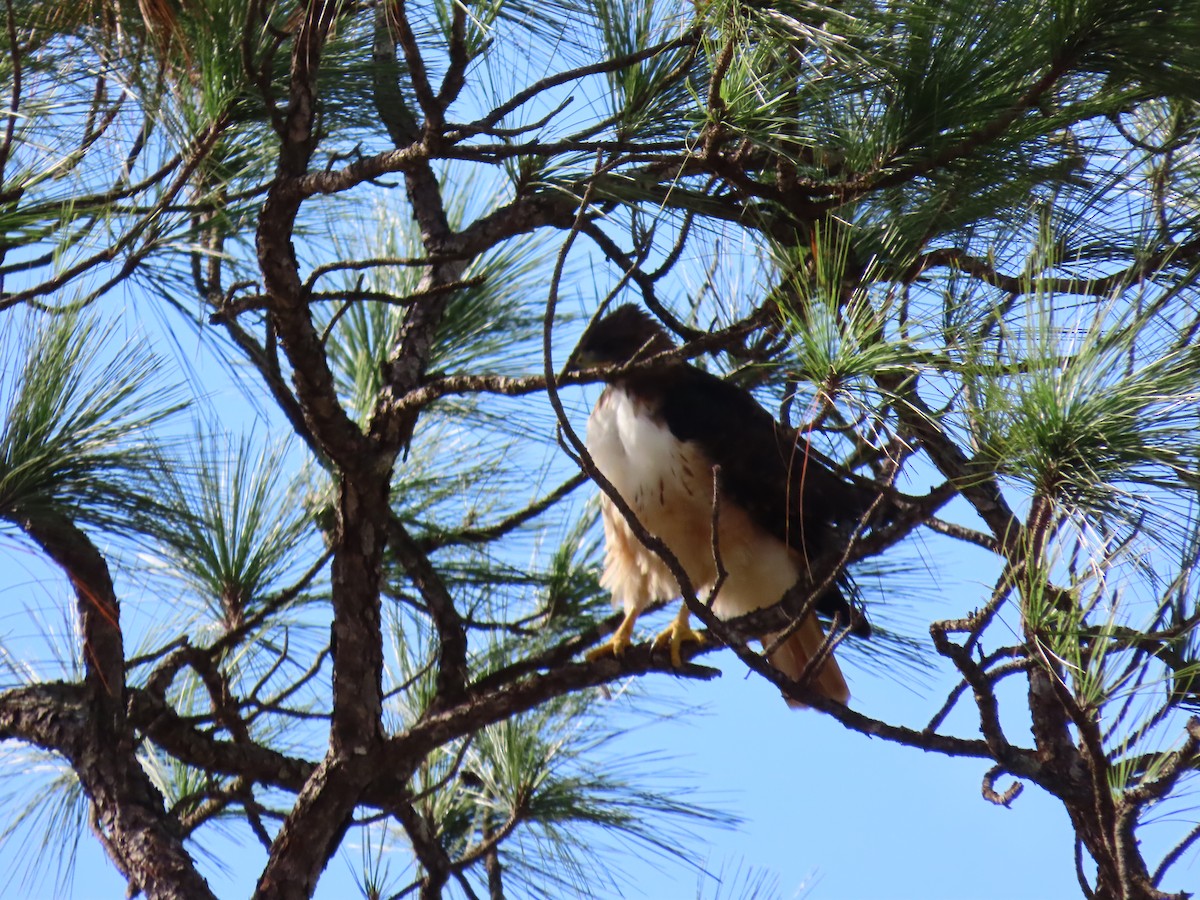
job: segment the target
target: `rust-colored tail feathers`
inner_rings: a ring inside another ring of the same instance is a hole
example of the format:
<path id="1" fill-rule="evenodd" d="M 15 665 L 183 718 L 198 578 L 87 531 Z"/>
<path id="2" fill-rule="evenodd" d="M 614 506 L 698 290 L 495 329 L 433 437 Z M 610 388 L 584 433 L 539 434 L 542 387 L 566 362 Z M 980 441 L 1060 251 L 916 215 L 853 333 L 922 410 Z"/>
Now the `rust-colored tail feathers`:
<path id="1" fill-rule="evenodd" d="M 782 645 L 769 656 L 770 663 L 792 679 L 799 679 L 808 662 L 817 652 L 825 638 L 823 629 L 815 615 L 810 614 L 801 627 Z M 829 654 L 810 683 L 813 690 L 829 699 L 845 704 L 850 696 L 848 686 L 835 658 Z M 806 708 L 802 703 L 787 698 L 787 704 L 793 708 Z M 776 635 L 768 635 L 763 638 L 764 645 L 769 645 Z"/>

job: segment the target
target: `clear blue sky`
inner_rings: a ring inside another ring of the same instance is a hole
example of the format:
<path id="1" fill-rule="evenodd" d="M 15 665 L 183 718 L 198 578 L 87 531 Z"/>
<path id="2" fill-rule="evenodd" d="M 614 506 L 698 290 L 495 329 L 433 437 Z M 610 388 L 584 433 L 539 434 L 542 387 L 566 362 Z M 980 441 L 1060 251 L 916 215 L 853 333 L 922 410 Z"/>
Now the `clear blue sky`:
<path id="1" fill-rule="evenodd" d="M 677 767 L 695 776 L 699 799 L 736 812 L 747 821 L 736 831 L 711 830 L 705 857 L 695 860 L 713 873 L 751 867 L 770 873 L 778 889 L 763 896 L 820 900 L 988 900 L 1080 897 L 1072 866 L 1072 835 L 1061 806 L 1030 785 L 1008 810 L 982 800 L 978 788 L 986 763 L 949 759 L 852 734 L 827 716 L 789 710 L 766 683 L 738 676 L 738 661 L 726 653 L 718 657 L 727 676 L 708 684 L 683 683 L 662 675 L 647 680 L 646 691 L 672 693 L 704 708 L 698 715 L 638 730 L 625 741 L 630 753 L 652 752 L 677 757 Z M 627 873 L 625 896 L 671 900 L 718 896 L 712 882 L 701 887 L 698 872 L 659 857 L 639 861 L 632 853 L 619 864 Z M 204 868 L 221 898 L 247 897 L 263 858 L 246 828 L 236 831 L 247 848 L 221 847 Z M 855 704 L 887 711 L 894 720 L 914 721 L 930 706 L 899 683 L 875 676 L 854 677 Z M 85 836 L 72 898 L 86 900 L 123 897 L 123 884 L 90 836 Z M 328 900 L 358 896 L 349 865 L 335 857 L 317 895 Z M 1181 868 L 1175 887 L 1196 886 L 1200 875 L 1194 862 Z M 0 890 L 2 897 L 53 898 L 49 882 L 36 894 Z M 0 867 L 9 871 L 10 849 L 0 849 Z M 728 891 L 718 895 L 736 900 L 739 895 Z"/>
<path id="2" fill-rule="evenodd" d="M 740 663 L 727 652 L 707 658 L 727 673 L 714 683 L 685 682 L 665 676 L 646 678 L 641 688 L 647 695 L 674 698 L 698 708 L 697 714 L 634 730 L 618 746 L 623 753 L 664 755 L 692 777 L 697 792 L 688 796 L 736 813 L 746 821 L 740 829 L 705 831 L 708 846 L 694 861 L 712 873 L 760 869 L 775 887 L 759 896 L 824 900 L 1001 900 L 1080 897 L 1072 862 L 1072 834 L 1061 806 L 1031 784 L 1008 810 L 983 801 L 979 781 L 989 765 L 982 761 L 950 759 L 864 737 L 815 712 L 789 710 L 770 685 L 742 673 Z M 939 705 L 951 683 L 947 673 L 923 675 L 913 668 L 865 669 L 852 653 L 842 653 L 857 708 L 889 721 L 921 726 Z M 974 606 L 990 575 L 968 551 L 953 550 L 949 541 L 930 541 L 918 548 L 931 579 L 929 596 L 906 611 L 914 624 Z M 20 606 L 29 602 L 53 622 L 66 596 L 66 585 L 47 582 L 31 552 L 7 539 L 0 546 L 0 582 L 6 607 L 0 626 L 8 639 L 33 631 Z M 625 896 L 653 898 L 740 897 L 736 891 L 720 891 L 695 870 L 660 857 L 642 858 L 629 851 L 618 863 Z M 242 827 L 201 864 L 221 898 L 246 897 L 262 864 L 262 852 Z M 123 896 L 123 884 L 90 836 L 85 835 L 71 897 L 80 900 Z M 353 844 L 344 858 L 333 859 L 318 895 L 328 900 L 359 895 L 350 872 L 359 862 Z M 1167 887 L 1195 889 L 1200 883 L 1195 852 Z M 9 885 L 2 897 L 52 898 L 51 879 L 32 896 Z M 1007 682 L 1011 709 L 1023 706 L 1021 679 Z M 969 714 L 950 720 L 960 734 L 976 733 Z M 669 611 L 641 624 L 643 637 L 664 625 Z M 0 847 L 0 871 L 10 870 L 13 847 Z M 1020 722 L 1005 722 L 1017 740 L 1028 733 Z M 628 697 L 612 700 L 614 715 L 623 715 Z M 1154 844 L 1154 830 L 1141 835 Z"/>
<path id="3" fill-rule="evenodd" d="M 989 766 L 985 761 L 950 759 L 864 737 L 817 713 L 790 711 L 769 685 L 745 674 L 728 652 L 705 660 L 724 669 L 725 677 L 710 683 L 683 682 L 663 675 L 645 679 L 644 692 L 680 698 L 700 709 L 698 714 L 633 731 L 620 746 L 631 755 L 647 753 L 669 757 L 694 777 L 695 799 L 715 804 L 744 818 L 740 830 L 707 832 L 708 846 L 694 862 L 713 873 L 751 867 L 769 874 L 777 888 L 762 896 L 822 900 L 1045 900 L 1081 896 L 1073 868 L 1073 836 L 1062 807 L 1031 784 L 1008 810 L 982 800 L 979 783 Z M 987 595 L 994 573 L 969 552 L 932 539 L 911 555 L 923 568 L 907 582 L 910 633 L 920 637 L 930 619 L 963 614 Z M 945 670 L 926 677 L 908 667 L 864 670 L 851 652 L 841 655 L 853 692 L 852 706 L 884 720 L 921 727 L 939 706 L 953 682 Z M 29 607 L 41 610 L 45 621 L 61 625 L 68 603 L 65 584 L 47 579 L 28 549 L 5 537 L 0 552 L 0 633 L 10 642 L 37 629 L 26 619 Z M 694 869 L 658 858 L 630 856 L 617 859 L 625 896 L 669 900 L 718 896 Z M 246 897 L 262 864 L 263 854 L 246 829 L 239 829 L 200 862 L 220 898 Z M 90 836 L 85 834 L 71 899 L 122 898 L 125 887 Z M 359 863 L 354 847 L 332 861 L 318 896 L 331 900 L 359 896 L 350 873 Z M 225 382 L 222 368 L 207 366 L 203 380 L 211 402 L 228 410 L 246 409 L 244 397 Z M 1200 864 L 1195 849 L 1164 887 L 1200 890 Z M 969 697 L 951 727 L 968 737 L 976 734 Z M 2 884 L 4 898 L 51 898 L 52 877 L 33 895 Z M 1005 685 L 1010 709 L 1023 708 L 1022 681 L 1013 677 Z M 1149 846 L 1168 846 L 1178 827 L 1140 834 Z M 202 363 L 205 354 L 188 335 L 181 336 L 182 354 Z M 0 846 L 0 872 L 12 870 L 14 846 Z M 1023 722 L 1005 720 L 1015 741 L 1029 738 Z M 642 637 L 665 625 L 669 611 L 643 624 Z M 26 770 L 10 767 L 4 789 L 10 791 Z M 141 615 L 135 596 L 125 605 L 128 616 Z M 912 583 L 925 578 L 926 592 L 913 597 Z M 615 716 L 629 699 L 613 700 Z"/>

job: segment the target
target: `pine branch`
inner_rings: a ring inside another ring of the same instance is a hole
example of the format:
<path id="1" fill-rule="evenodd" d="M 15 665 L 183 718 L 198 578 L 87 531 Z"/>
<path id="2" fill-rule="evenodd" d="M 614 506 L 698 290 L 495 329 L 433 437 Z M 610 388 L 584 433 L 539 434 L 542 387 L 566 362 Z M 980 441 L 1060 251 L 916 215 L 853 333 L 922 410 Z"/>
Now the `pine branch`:
<path id="1" fill-rule="evenodd" d="M 425 552 L 409 534 L 397 517 L 391 517 L 388 528 L 388 542 L 404 570 L 420 592 L 434 621 L 440 644 L 439 660 L 436 669 L 437 691 L 433 702 L 435 706 L 456 702 L 465 690 L 468 675 L 466 630 L 449 590 L 434 568 Z"/>
<path id="2" fill-rule="evenodd" d="M 106 848 L 129 881 L 131 891 L 145 893 L 148 898 L 192 897 L 202 899 L 215 897 L 198 871 L 169 815 L 163 807 L 162 798 L 139 763 L 132 737 L 123 727 L 117 732 L 110 717 L 97 709 L 93 688 L 62 684 L 13 689 L 0 694 L 0 739 L 18 738 L 59 754 L 70 762 L 91 802 L 93 818 L 105 839 Z"/>

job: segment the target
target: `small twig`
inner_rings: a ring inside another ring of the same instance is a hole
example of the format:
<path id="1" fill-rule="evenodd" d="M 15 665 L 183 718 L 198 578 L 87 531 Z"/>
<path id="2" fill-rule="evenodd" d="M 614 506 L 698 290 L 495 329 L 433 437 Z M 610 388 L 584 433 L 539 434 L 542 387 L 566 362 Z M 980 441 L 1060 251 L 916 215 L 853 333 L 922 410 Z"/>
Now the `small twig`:
<path id="1" fill-rule="evenodd" d="M 405 692 L 416 684 L 432 670 L 437 661 L 436 655 L 431 655 L 429 659 L 402 682 L 389 690 L 382 696 L 385 701 Z"/>
<path id="2" fill-rule="evenodd" d="M 585 221 L 580 230 L 593 241 L 607 257 L 623 269 L 622 276 L 609 294 L 613 294 L 631 280 L 636 283 L 647 306 L 676 334 L 688 341 L 704 336 L 708 333 L 686 326 L 661 305 L 657 298 L 656 287 L 657 277 L 641 269 L 641 261 L 624 252 L 610 236 L 594 222 Z M 605 305 L 603 303 L 598 306 L 597 316 L 599 316 Z"/>
<path id="3" fill-rule="evenodd" d="M 452 762 L 446 773 L 434 783 L 424 788 L 418 793 L 412 796 L 410 803 L 416 804 L 431 796 L 444 788 L 457 776 L 463 761 L 475 734 L 470 734 L 463 738 Z"/>
<path id="4" fill-rule="evenodd" d="M 447 141 L 456 142 L 466 137 L 476 134 L 485 134 L 490 137 L 512 139 L 536 131 L 542 128 L 574 101 L 574 96 L 567 96 L 564 100 L 542 118 L 526 125 L 510 128 L 493 127 L 485 130 L 481 130 L 470 125 L 448 123 Z M 579 135 L 574 135 L 575 139 L 579 139 Z"/>
<path id="5" fill-rule="evenodd" d="M 809 584 L 802 600 L 790 624 L 775 636 L 769 646 L 764 648 L 764 655 L 769 656 L 798 631 L 815 608 L 818 599 L 834 586 L 839 576 L 851 561 L 858 542 L 867 526 L 874 518 L 886 496 L 881 492 L 861 515 L 846 541 L 842 552 L 819 582 Z M 831 641 L 828 633 L 817 654 L 823 660 L 832 651 L 832 646 L 825 646 Z M 799 581 L 780 599 L 785 600 L 799 590 Z M 806 560 L 811 578 L 813 560 Z M 813 452 L 806 442 L 806 465 L 809 453 Z M 805 544 L 803 533 L 800 537 L 801 546 Z M 846 622 L 847 633 L 853 623 Z M 839 644 L 841 637 L 832 642 Z M 809 659 L 810 666 L 814 660 Z"/>
<path id="6" fill-rule="evenodd" d="M 992 535 L 955 523 L 946 521 L 932 515 L 923 523 L 932 530 L 964 542 L 970 543 L 998 554 L 1002 552 L 1000 544 Z"/>
<path id="7" fill-rule="evenodd" d="M 1152 875 L 1152 883 L 1154 887 L 1158 887 L 1170 867 L 1177 863 L 1184 853 L 1200 839 L 1200 824 L 1198 824 L 1177 844 L 1164 856 Z"/>
<path id="8" fill-rule="evenodd" d="M 277 673 L 289 656 L 290 635 L 288 629 L 285 627 L 281 646 L 277 654 L 276 659 L 258 679 L 246 696 L 246 702 L 258 702 L 258 694 L 272 677 Z"/>
<path id="9" fill-rule="evenodd" d="M 834 615 L 832 624 L 815 652 L 811 654 L 800 673 L 795 680 L 798 685 L 808 687 L 827 660 L 832 656 L 834 651 L 850 633 L 851 627 L 850 623 L 841 624 L 841 613 Z"/>
<path id="10" fill-rule="evenodd" d="M 112 244 L 62 270 L 39 284 L 18 292 L 0 296 L 0 310 L 55 292 L 88 271 L 125 255 L 125 261 L 117 273 L 92 290 L 85 298 L 72 305 L 78 307 L 83 306 L 102 295 L 126 278 L 153 248 L 151 239 L 146 237 L 139 248 L 131 249 L 142 235 L 154 235 L 161 226 L 161 215 L 177 195 L 189 182 L 193 173 L 222 135 L 227 125 L 227 118 L 221 115 L 197 135 L 186 158 L 180 153 L 150 178 L 163 180 L 178 167 L 178 174 L 163 190 L 161 196 L 138 221 L 134 223 Z M 105 195 L 98 195 L 88 200 L 99 200 Z"/>
<path id="11" fill-rule="evenodd" d="M 458 2 L 453 4 L 452 10 L 451 29 L 448 51 L 449 62 L 436 99 L 439 109 L 446 110 L 458 96 L 465 84 L 465 73 L 470 60 L 466 37 L 466 24 L 467 16 L 465 4 Z"/>
<path id="12" fill-rule="evenodd" d="M 316 677 L 330 653 L 330 649 L 327 645 L 319 651 L 312 662 L 305 671 L 294 681 L 275 695 L 263 701 L 256 701 L 260 711 L 267 711 L 277 714 L 306 718 L 329 718 L 324 714 L 310 714 L 282 709 L 281 704 L 303 687 L 307 683 Z M 258 712 L 247 718 L 249 722 L 258 716 Z"/>
<path id="13" fill-rule="evenodd" d="M 474 131 L 485 131 L 495 126 L 505 117 L 541 93 L 569 82 L 622 69 L 670 50 L 696 44 L 699 37 L 698 31 L 694 30 L 683 35 L 619 57 L 549 76 L 524 89 L 480 119 L 466 127 Z"/>
<path id="14" fill-rule="evenodd" d="M 934 623 L 943 634 L 966 633 L 968 636 L 962 648 L 969 654 L 973 649 L 980 636 L 1011 594 L 1014 587 L 1024 568 L 1024 563 L 1006 567 L 999 577 L 989 600 L 983 608 L 975 611 L 966 617 L 954 620 L 945 620 Z"/>
<path id="15" fill-rule="evenodd" d="M 322 331 L 318 339 L 322 346 L 326 346 L 329 338 L 334 328 L 340 320 L 354 305 L 348 301 L 342 304 L 334 313 Z"/>
<path id="16" fill-rule="evenodd" d="M 726 105 L 721 95 L 721 86 L 733 60 L 736 41 L 736 34 L 731 32 L 726 41 L 724 46 L 713 67 L 709 82 L 707 94 L 707 106 L 711 116 L 703 137 L 703 153 L 710 158 L 715 156 L 717 149 L 717 143 L 724 129 L 722 120 L 727 110 Z"/>
<path id="17" fill-rule="evenodd" d="M 685 247 L 694 219 L 695 213 L 691 211 L 686 211 L 683 222 L 672 248 L 668 253 L 660 266 L 647 274 L 652 281 L 658 281 L 667 275 L 674 267 L 680 258 Z M 713 175 L 705 189 L 710 189 L 717 179 Z"/>
<path id="18" fill-rule="evenodd" d="M 388 900 L 401 900 L 410 895 L 421 887 L 422 880 L 418 879 L 410 883 L 399 891 L 389 896 Z"/>
<path id="19" fill-rule="evenodd" d="M 705 605 L 711 609 L 721 589 L 728 577 L 728 572 L 725 566 L 720 550 L 719 524 L 720 512 L 720 477 L 721 469 L 720 465 L 712 465 L 712 501 L 711 524 L 711 550 L 716 573 L 716 578 L 705 599 Z"/>
<path id="20" fill-rule="evenodd" d="M 404 53 L 408 79 L 419 104 L 426 117 L 427 133 L 440 133 L 443 123 L 444 108 L 440 103 L 431 86 L 427 70 L 418 41 L 406 14 L 405 3 L 392 1 L 386 4 L 387 22 Z"/>
<path id="21" fill-rule="evenodd" d="M 303 293 L 307 294 L 311 292 L 316 281 L 328 274 L 341 271 L 357 271 L 367 269 L 395 266 L 404 267 L 422 267 L 434 264 L 438 260 L 431 258 L 409 257 L 377 257 L 359 260 L 339 261 L 320 265 L 314 268 L 303 284 L 302 289 Z"/>
<path id="22" fill-rule="evenodd" d="M 468 646 L 464 624 L 448 588 L 425 553 L 397 517 L 392 516 L 388 526 L 388 543 L 399 562 L 426 602 L 437 632 L 440 646 L 435 706 L 457 702 L 465 690 L 468 675 L 467 660 Z"/>
<path id="23" fill-rule="evenodd" d="M 1200 747 L 1200 718 L 1191 717 L 1186 726 L 1187 737 L 1179 750 L 1161 756 L 1161 766 L 1158 776 L 1152 781 L 1143 780 L 1135 787 L 1124 792 L 1123 799 L 1133 806 L 1141 806 L 1165 796 L 1184 772 L 1189 770 L 1195 765 Z"/>
<path id="24" fill-rule="evenodd" d="M 389 291 L 365 289 L 357 286 L 351 289 L 332 291 L 312 292 L 308 298 L 309 302 L 373 302 L 392 306 L 405 307 L 464 288 L 481 286 L 486 282 L 486 276 L 480 275 L 474 277 L 431 286 L 403 294 L 396 294 Z"/>
<path id="25" fill-rule="evenodd" d="M 478 898 L 469 882 L 461 871 L 455 871 L 453 874 L 455 879 L 459 884 L 468 900 L 478 900 Z M 437 895 L 440 897 L 440 893 Z"/>
<path id="26" fill-rule="evenodd" d="M 1023 790 L 1023 784 L 1019 781 L 1015 781 L 1002 793 L 997 792 L 995 788 L 995 780 L 1006 771 L 1002 765 L 995 765 L 984 775 L 982 783 L 982 795 L 990 802 L 1008 808 L 1013 801 Z"/>
<path id="27" fill-rule="evenodd" d="M 12 0 L 6 0 L 6 22 L 10 67 L 11 89 L 3 139 L 0 143 L 0 184 L 4 184 L 6 166 L 11 153 L 21 101 L 22 85 L 22 70 L 21 47 L 18 37 L 16 20 Z"/>
<path id="28" fill-rule="evenodd" d="M 238 779 L 234 787 L 237 798 L 241 801 L 249 825 L 262 846 L 269 851 L 273 840 L 262 822 L 262 813 L 267 809 L 254 799 L 252 783 L 246 779 Z"/>
<path id="29" fill-rule="evenodd" d="M 208 653 L 218 654 L 237 644 L 244 637 L 281 609 L 299 597 L 302 591 L 310 584 L 329 561 L 333 554 L 332 548 L 327 548 L 298 580 L 292 585 L 263 602 L 259 610 L 246 618 L 240 627 L 228 631 L 207 649 Z"/>
<path id="30" fill-rule="evenodd" d="M 994 693 L 992 682 L 982 670 L 971 658 L 969 653 L 964 647 L 949 640 L 947 632 L 940 627 L 941 623 L 935 622 L 930 625 L 930 633 L 936 650 L 943 656 L 951 660 L 960 673 L 973 689 L 980 722 L 980 728 L 993 758 L 1001 762 L 1006 761 L 1010 755 L 1011 747 L 1000 723 L 997 698 Z"/>
<path id="31" fill-rule="evenodd" d="M 993 652 L 979 664 L 993 686 L 1010 675 L 1028 671 L 1031 664 L 1030 658 L 1023 655 L 1024 649 L 1020 647 L 1009 647 Z M 961 698 L 966 689 L 971 685 L 964 679 L 959 682 L 948 695 L 943 705 L 929 721 L 924 730 L 928 732 L 936 732 Z M 1019 657 L 989 669 L 991 663 L 1003 656 L 1015 656 Z"/>
<path id="32" fill-rule="evenodd" d="M 454 862 L 455 870 L 460 871 L 497 848 L 501 842 L 509 836 L 521 822 L 524 811 L 523 805 L 518 804 L 505 821 L 498 829 L 487 828 L 484 841 L 474 847 L 469 847 L 464 850 L 463 856 Z"/>
<path id="33" fill-rule="evenodd" d="M 426 874 L 421 883 L 420 897 L 433 899 L 441 896 L 441 887 L 452 872 L 452 862 L 438 838 L 435 827 L 418 811 L 411 801 L 406 801 L 396 805 L 393 814 L 407 834 L 413 850 Z"/>
<path id="34" fill-rule="evenodd" d="M 424 537 L 418 543 L 427 552 L 454 545 L 483 543 L 499 538 L 536 517 L 571 493 L 587 481 L 587 475 L 581 472 L 568 479 L 544 497 L 530 504 L 525 508 L 505 517 L 493 525 Z"/>

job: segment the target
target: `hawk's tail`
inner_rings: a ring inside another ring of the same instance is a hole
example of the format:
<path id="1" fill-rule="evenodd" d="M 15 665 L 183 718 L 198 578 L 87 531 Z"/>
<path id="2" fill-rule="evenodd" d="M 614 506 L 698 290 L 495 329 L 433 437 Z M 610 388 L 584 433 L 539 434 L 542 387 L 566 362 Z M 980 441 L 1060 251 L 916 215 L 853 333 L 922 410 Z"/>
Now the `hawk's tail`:
<path id="1" fill-rule="evenodd" d="M 798 679 L 803 673 L 809 661 L 822 645 L 825 635 L 816 615 L 810 614 L 798 630 L 769 656 L 770 663 L 792 679 Z M 829 699 L 845 704 L 850 696 L 849 689 L 835 658 L 830 653 L 809 683 L 812 689 Z M 794 708 L 806 708 L 803 703 L 788 699 L 788 705 Z M 769 645 L 776 635 L 768 635 L 763 638 L 763 643 Z"/>

